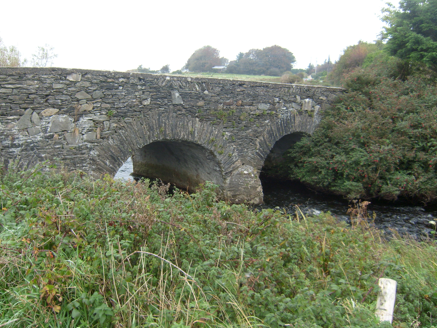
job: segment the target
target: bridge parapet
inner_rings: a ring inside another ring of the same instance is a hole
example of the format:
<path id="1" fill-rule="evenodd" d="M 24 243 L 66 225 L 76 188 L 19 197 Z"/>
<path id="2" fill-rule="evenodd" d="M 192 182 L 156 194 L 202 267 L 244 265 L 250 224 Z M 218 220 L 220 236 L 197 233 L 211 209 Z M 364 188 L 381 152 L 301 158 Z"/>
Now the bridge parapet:
<path id="1" fill-rule="evenodd" d="M 321 113 L 344 90 L 334 88 L 187 77 L 55 68 L 0 68 L 0 142 L 1 160 L 5 162 L 18 158 L 24 166 L 30 166 L 40 161 L 58 158 L 66 167 L 83 171 L 98 176 L 104 173 L 114 174 L 128 157 L 134 155 L 134 170 L 151 172 L 151 161 L 167 160 L 186 162 L 184 168 L 197 167 L 193 172 L 178 172 L 178 165 L 170 165 L 173 174 L 186 177 L 185 184 L 196 184 L 210 177 L 215 177 L 227 197 L 238 202 L 263 201 L 258 176 L 266 157 L 276 142 L 284 136 L 296 132 L 312 134 L 320 121 Z M 180 158 L 184 152 L 174 152 L 169 144 L 178 141 L 181 148 L 191 142 L 205 149 L 206 157 L 196 157 L 199 152 L 192 147 L 185 148 L 195 159 Z M 160 151 L 159 147 L 146 146 L 157 142 L 167 142 L 169 156 L 145 156 L 144 152 Z M 215 164 L 204 170 L 193 161 L 203 161 L 213 157 Z M 220 171 L 218 175 L 207 170 Z"/>

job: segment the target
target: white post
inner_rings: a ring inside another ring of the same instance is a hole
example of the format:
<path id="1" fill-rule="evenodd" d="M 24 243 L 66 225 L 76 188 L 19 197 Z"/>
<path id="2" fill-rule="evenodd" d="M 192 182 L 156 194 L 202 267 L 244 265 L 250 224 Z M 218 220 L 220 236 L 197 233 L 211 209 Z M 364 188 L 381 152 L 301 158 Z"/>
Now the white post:
<path id="1" fill-rule="evenodd" d="M 389 321 L 391 324 L 393 319 L 393 314 L 396 296 L 396 292 L 397 282 L 394 280 L 386 278 L 380 278 L 379 281 L 380 291 L 377 299 L 376 316 L 379 317 L 380 321 Z"/>

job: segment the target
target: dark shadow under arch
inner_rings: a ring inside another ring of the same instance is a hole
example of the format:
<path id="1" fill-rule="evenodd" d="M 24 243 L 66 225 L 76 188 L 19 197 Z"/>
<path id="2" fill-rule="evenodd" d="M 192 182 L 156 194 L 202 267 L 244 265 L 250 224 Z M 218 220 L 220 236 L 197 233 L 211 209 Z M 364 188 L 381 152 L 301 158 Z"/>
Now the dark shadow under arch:
<path id="1" fill-rule="evenodd" d="M 194 192 L 199 185 L 209 181 L 217 185 L 222 188 L 224 184 L 223 179 L 223 171 L 218 160 L 212 151 L 196 143 L 182 140 L 159 140 L 151 143 L 135 151 L 132 157 L 133 163 L 134 174 L 150 178 L 158 178 L 165 182 L 170 182 L 182 189 L 187 189 Z"/>
<path id="2" fill-rule="evenodd" d="M 276 141 L 272 148 L 270 152 L 267 156 L 264 162 L 262 169 L 262 174 L 275 177 L 280 177 L 279 166 L 284 160 L 284 156 L 289 149 L 297 142 L 301 140 L 303 136 L 308 136 L 309 134 L 302 132 L 293 132 L 295 133 L 288 134 Z"/>

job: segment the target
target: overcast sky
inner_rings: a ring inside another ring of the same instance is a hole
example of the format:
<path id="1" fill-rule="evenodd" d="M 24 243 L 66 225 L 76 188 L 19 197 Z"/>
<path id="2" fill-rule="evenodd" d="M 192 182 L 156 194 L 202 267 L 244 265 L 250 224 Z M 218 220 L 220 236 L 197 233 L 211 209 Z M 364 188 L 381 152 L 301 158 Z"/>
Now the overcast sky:
<path id="1" fill-rule="evenodd" d="M 241 52 L 276 45 L 286 48 L 296 56 L 296 68 L 306 68 L 310 62 L 320 64 L 329 57 L 335 62 L 346 47 L 355 44 L 360 40 L 370 42 L 376 40 L 384 25 L 380 20 L 381 10 L 385 5 L 385 0 L 368 0 L 364 1 L 350 0 L 263 0 L 220 0 L 216 1 L 198 0 L 142 0 L 107 1 L 93 0 L 82 1 L 14 0 L 2 2 L 0 16 L 0 36 L 6 46 L 15 45 L 20 51 L 23 58 L 31 59 L 38 46 L 51 45 L 58 56 L 53 65 L 59 67 L 125 71 L 140 66 L 157 70 L 169 63 L 171 71 L 180 69 L 195 50 L 207 45 L 217 48 L 222 56 L 232 60 Z M 397 6 L 398 0 L 391 2 Z"/>

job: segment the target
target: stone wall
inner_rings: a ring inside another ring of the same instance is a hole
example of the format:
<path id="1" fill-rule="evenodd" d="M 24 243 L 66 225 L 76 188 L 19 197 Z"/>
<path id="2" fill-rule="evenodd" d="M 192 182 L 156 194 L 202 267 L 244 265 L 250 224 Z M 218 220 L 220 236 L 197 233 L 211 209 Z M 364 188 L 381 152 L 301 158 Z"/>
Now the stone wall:
<path id="1" fill-rule="evenodd" d="M 265 159 L 277 141 L 287 135 L 297 132 L 311 134 L 319 124 L 321 112 L 344 90 L 338 88 L 253 82 L 116 72 L 50 68 L 0 68 L 0 150 L 3 163 L 17 158 L 22 165 L 30 166 L 40 161 L 58 159 L 68 168 L 84 171 L 96 176 L 106 173 L 113 175 L 128 157 L 134 155 L 134 171 L 151 170 L 152 166 L 160 166 L 159 161 L 186 161 L 184 168 L 194 167 L 192 172 L 185 172 L 195 184 L 212 176 L 219 183 L 226 197 L 237 202 L 247 201 L 262 202 L 262 191 L 258 176 Z M 147 146 L 157 142 L 167 142 L 168 155 L 152 155 L 164 148 Z M 213 160 L 209 169 L 200 169 L 198 161 Z M 177 171 L 178 164 L 167 165 L 163 163 Z M 186 159 L 179 158 L 189 153 Z"/>

